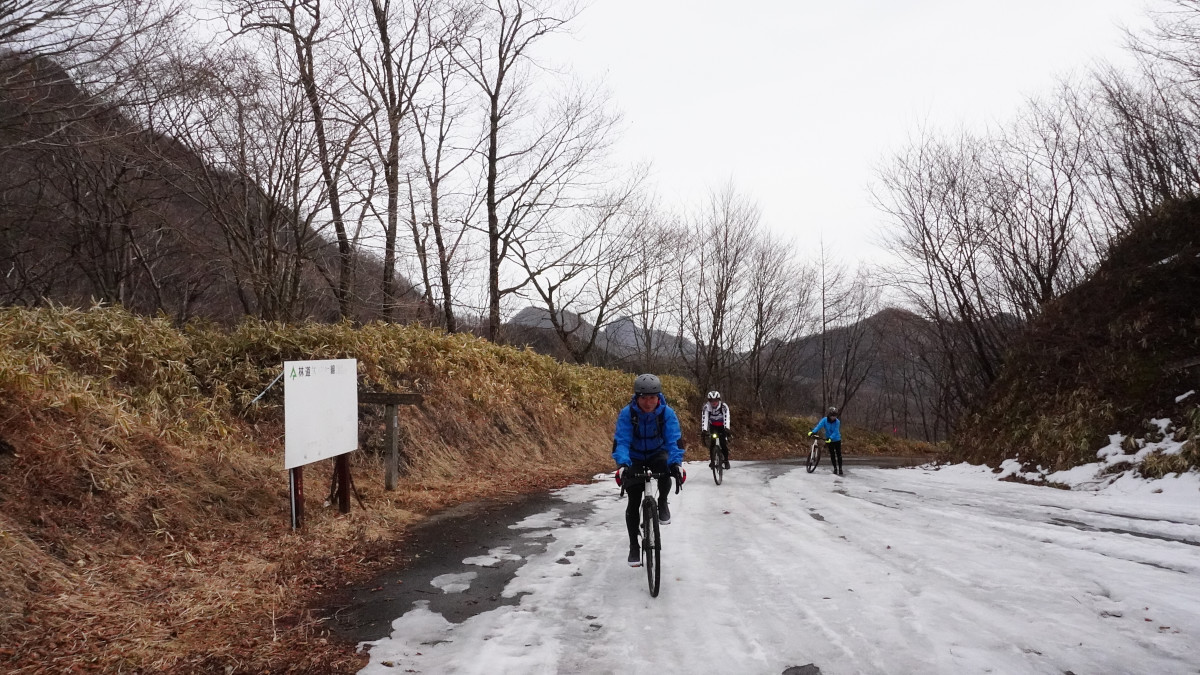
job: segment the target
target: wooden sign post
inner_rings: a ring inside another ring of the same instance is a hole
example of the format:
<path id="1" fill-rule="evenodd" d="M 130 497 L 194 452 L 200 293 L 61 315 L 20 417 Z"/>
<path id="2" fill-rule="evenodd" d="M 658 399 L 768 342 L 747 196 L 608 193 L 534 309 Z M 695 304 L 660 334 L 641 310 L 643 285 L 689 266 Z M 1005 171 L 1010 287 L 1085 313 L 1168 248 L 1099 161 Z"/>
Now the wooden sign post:
<path id="1" fill-rule="evenodd" d="M 400 470 L 398 422 L 398 413 L 397 406 L 402 405 L 420 405 L 424 402 L 422 394 L 377 392 L 360 392 L 358 398 L 359 404 L 380 404 L 385 405 L 385 420 L 388 445 L 385 460 L 385 489 L 390 491 L 395 489 L 398 476 Z"/>

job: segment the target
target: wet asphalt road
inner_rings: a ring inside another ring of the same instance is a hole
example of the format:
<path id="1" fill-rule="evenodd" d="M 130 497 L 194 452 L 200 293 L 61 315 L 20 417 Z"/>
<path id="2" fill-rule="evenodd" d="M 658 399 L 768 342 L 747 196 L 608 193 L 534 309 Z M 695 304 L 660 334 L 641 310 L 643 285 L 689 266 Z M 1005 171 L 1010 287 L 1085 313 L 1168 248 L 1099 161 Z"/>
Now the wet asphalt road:
<path id="1" fill-rule="evenodd" d="M 530 537 L 528 530 L 509 527 L 529 516 L 555 509 L 560 512 L 559 519 L 567 526 L 585 521 L 593 508 L 588 504 L 568 503 L 547 492 L 513 500 L 478 502 L 461 505 L 429 517 L 414 529 L 404 541 L 405 563 L 362 584 L 349 587 L 321 611 L 331 632 L 342 639 L 353 642 L 373 641 L 391 634 L 391 621 L 412 609 L 414 601 L 428 601 L 428 609 L 455 624 L 500 606 L 519 604 L 521 595 L 505 599 L 500 594 L 527 557 L 544 551 L 553 536 Z M 461 570 L 464 558 L 486 555 L 497 547 L 507 547 L 517 560 L 503 560 L 491 567 L 473 567 L 479 575 L 470 582 L 470 593 L 444 593 L 430 583 L 436 576 Z M 844 467 L 867 466 L 884 468 L 916 465 L 926 462 L 926 458 L 844 456 Z M 802 459 L 790 459 L 755 463 L 777 465 L 779 475 L 804 463 Z M 827 460 L 823 460 L 818 472 L 829 472 Z M 816 674 L 819 670 L 797 670 L 794 674 Z M 614 485 L 614 500 L 619 495 Z"/>

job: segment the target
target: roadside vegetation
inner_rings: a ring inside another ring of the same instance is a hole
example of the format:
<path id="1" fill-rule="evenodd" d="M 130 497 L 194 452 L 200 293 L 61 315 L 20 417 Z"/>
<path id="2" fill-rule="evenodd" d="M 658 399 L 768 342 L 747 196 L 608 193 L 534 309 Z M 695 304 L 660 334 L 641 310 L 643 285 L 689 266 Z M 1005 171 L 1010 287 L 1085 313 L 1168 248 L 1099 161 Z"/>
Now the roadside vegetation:
<path id="1" fill-rule="evenodd" d="M 0 636 L 0 663 L 6 672 L 65 672 L 80 666 L 108 671 L 177 672 L 269 671 L 349 672 L 360 662 L 348 646 L 327 644 L 319 620 L 306 609 L 317 597 L 392 560 L 403 528 L 428 511 L 466 500 L 513 495 L 556 486 L 609 468 L 610 424 L 615 411 L 626 402 L 632 376 L 616 371 L 564 364 L 536 353 L 412 326 L 328 324 L 280 325 L 251 319 L 230 330 L 195 324 L 179 331 L 168 320 L 140 318 L 120 308 L 69 309 L 0 309 Z M 383 411 L 361 406 L 361 451 L 353 454 L 352 471 L 359 498 L 348 517 L 322 505 L 333 462 L 316 463 L 306 473 L 308 513 L 304 532 L 289 532 L 287 477 L 283 467 L 282 384 L 251 402 L 277 375 L 284 359 L 356 358 L 363 390 L 421 392 L 425 406 L 402 411 L 400 423 L 409 468 L 393 493 L 382 488 Z M 667 377 L 667 395 L 682 401 L 695 395 L 686 380 Z"/>
<path id="2" fill-rule="evenodd" d="M 1161 430 L 1153 419 L 1171 419 L 1176 438 L 1192 438 L 1178 455 L 1148 457 L 1141 471 L 1150 476 L 1198 468 L 1195 443 L 1199 398 L 1194 392 L 1200 389 L 1200 308 L 1195 299 L 1200 283 L 1200 199 L 1168 205 L 1133 228 L 1130 233 L 1114 244 L 1107 258 L 1090 278 L 1048 306 L 1008 353 L 1003 371 L 976 412 L 966 418 L 943 457 L 948 460 L 996 465 L 1005 458 L 1019 459 L 1027 468 L 1054 471 L 1096 461 L 1096 453 L 1115 432 L 1125 435 L 1128 443 L 1161 441 Z"/>

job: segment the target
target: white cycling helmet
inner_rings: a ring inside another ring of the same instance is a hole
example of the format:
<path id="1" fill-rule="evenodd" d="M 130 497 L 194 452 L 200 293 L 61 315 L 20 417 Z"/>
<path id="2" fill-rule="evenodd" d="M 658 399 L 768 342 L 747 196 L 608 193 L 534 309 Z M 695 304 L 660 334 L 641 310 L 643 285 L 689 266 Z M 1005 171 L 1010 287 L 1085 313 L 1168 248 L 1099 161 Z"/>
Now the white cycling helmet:
<path id="1" fill-rule="evenodd" d="M 711 401 L 714 400 L 721 400 L 721 395 L 719 391 L 713 390 L 714 391 L 709 391 L 707 395 L 707 399 Z"/>

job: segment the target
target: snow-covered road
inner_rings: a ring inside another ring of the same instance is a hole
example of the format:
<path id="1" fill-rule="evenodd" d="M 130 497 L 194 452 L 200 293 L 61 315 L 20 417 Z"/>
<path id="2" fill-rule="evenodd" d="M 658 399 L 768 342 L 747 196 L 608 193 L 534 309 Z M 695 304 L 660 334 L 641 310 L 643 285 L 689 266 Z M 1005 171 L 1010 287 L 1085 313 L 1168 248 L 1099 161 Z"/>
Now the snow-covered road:
<path id="1" fill-rule="evenodd" d="M 810 475 L 797 465 L 736 462 L 722 486 L 715 486 L 705 466 L 692 463 L 684 493 L 672 497 L 673 522 L 663 528 L 663 576 L 660 597 L 650 598 L 643 570 L 627 567 L 623 503 L 610 477 L 558 491 L 563 501 L 595 507 L 584 523 L 564 523 L 555 509 L 512 526 L 551 541 L 545 551 L 527 558 L 503 593 L 520 604 L 497 607 L 454 625 L 419 603 L 393 623 L 392 636 L 369 644 L 371 661 L 362 673 L 777 673 L 811 663 L 821 673 L 1200 673 L 1200 492 L 1128 496 L 1066 491 L 996 481 L 978 469 L 955 467 L 939 470 L 850 468 L 843 479 L 823 468 Z M 444 592 L 470 593 L 471 571 L 513 555 L 505 548 L 469 560 L 434 584 Z"/>

